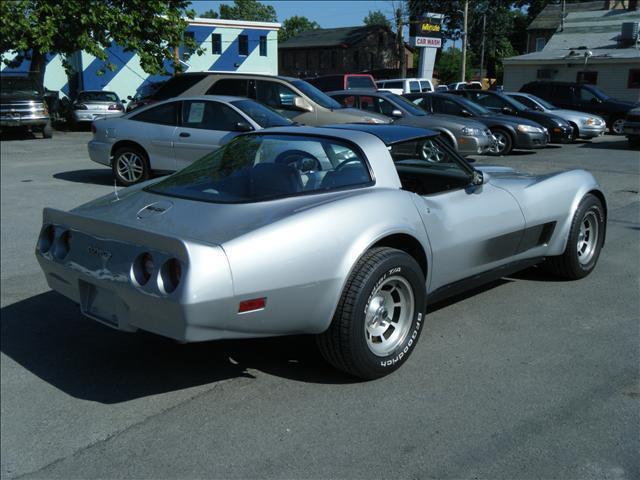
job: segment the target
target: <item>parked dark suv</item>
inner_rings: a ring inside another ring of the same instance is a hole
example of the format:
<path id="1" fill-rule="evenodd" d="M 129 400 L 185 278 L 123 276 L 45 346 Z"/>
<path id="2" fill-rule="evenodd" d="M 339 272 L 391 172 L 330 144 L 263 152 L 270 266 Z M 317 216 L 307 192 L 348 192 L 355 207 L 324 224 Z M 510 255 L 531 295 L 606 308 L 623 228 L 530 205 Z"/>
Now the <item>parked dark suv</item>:
<path id="1" fill-rule="evenodd" d="M 42 85 L 38 85 L 36 81 L 25 75 L 2 74 L 0 78 L 1 82 L 0 97 L 0 129 L 17 128 L 30 129 L 34 132 L 41 132 L 44 138 L 52 138 L 52 128 L 44 91 Z"/>
<path id="2" fill-rule="evenodd" d="M 638 107 L 640 103 L 613 99 L 593 85 L 573 82 L 543 81 L 534 81 L 524 85 L 519 91 L 533 94 L 548 101 L 557 107 L 581 111 L 596 114 L 604 118 L 611 133 L 621 136 L 624 132 L 623 127 L 625 117 L 629 110 Z"/>

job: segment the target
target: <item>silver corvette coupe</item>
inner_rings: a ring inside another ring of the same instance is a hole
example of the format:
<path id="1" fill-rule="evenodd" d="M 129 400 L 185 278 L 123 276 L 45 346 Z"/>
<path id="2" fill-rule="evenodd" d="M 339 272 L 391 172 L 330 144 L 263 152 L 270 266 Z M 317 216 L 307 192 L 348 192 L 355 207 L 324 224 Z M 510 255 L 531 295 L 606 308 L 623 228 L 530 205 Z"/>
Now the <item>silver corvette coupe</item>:
<path id="1" fill-rule="evenodd" d="M 85 316 L 128 333 L 141 329 L 184 342 L 308 333 L 317 335 L 320 352 L 333 366 L 363 378 L 377 378 L 396 370 L 411 354 L 425 325 L 427 306 L 440 299 L 537 263 L 562 276 L 577 280 L 593 271 L 605 238 L 607 210 L 604 194 L 591 174 L 581 169 L 537 177 L 501 167 L 473 168 L 434 132 L 414 127 L 352 124 L 323 127 L 283 127 L 242 134 L 223 147 L 169 177 L 151 180 L 97 199 L 68 212 L 46 209 L 35 253 L 50 287 L 76 302 Z"/>

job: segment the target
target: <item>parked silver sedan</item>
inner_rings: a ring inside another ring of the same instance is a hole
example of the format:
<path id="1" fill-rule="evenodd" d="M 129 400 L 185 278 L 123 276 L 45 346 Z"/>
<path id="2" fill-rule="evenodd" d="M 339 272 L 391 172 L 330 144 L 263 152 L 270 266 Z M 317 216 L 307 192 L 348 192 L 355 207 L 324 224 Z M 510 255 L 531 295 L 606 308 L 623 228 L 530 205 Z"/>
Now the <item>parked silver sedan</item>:
<path id="1" fill-rule="evenodd" d="M 205 96 L 175 98 L 140 108 L 119 118 L 97 121 L 92 125 L 93 139 L 87 144 L 91 160 L 111 167 L 116 180 L 121 184 L 128 186 L 148 179 L 152 173 L 166 173 L 181 169 L 223 145 L 241 133 L 269 127 L 292 125 L 292 121 L 260 103 L 245 98 L 209 95 Z"/>
<path id="2" fill-rule="evenodd" d="M 551 113 L 562 118 L 570 124 L 573 128 L 573 139 L 579 138 L 583 138 L 587 139 L 596 137 L 604 134 L 606 129 L 606 123 L 603 118 L 593 114 L 573 110 L 561 109 L 543 99 L 531 94 L 519 92 L 505 92 L 505 94 L 520 102 L 529 108 L 534 110 Z"/>
<path id="3" fill-rule="evenodd" d="M 121 116 L 125 110 L 123 103 L 115 92 L 95 90 L 80 91 L 75 101 L 72 103 L 71 122 L 76 125 L 84 123 L 88 123 L 98 119 L 116 117 Z"/>

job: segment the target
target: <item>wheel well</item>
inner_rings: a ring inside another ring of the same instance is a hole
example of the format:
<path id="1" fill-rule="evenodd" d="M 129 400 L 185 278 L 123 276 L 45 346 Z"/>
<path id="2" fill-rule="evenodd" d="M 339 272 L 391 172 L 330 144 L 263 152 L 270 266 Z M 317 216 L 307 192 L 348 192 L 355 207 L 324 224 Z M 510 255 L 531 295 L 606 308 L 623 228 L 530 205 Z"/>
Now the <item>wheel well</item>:
<path id="1" fill-rule="evenodd" d="M 608 210 L 606 200 L 604 194 L 599 190 L 594 190 L 587 192 L 599 199 L 603 207 L 605 216 L 603 236 L 603 241 L 602 245 L 603 247 L 606 239 L 607 222 L 608 214 Z"/>
<path id="2" fill-rule="evenodd" d="M 117 142 L 113 145 L 110 153 L 112 158 L 111 159 L 113 162 L 113 156 L 116 151 L 121 148 L 126 146 L 133 147 L 134 147 L 142 151 L 147 158 L 148 160 L 148 154 L 144 148 L 139 144 L 135 142 L 128 140 L 122 140 Z"/>
<path id="3" fill-rule="evenodd" d="M 403 251 L 411 256 L 418 263 L 422 270 L 426 279 L 427 271 L 427 259 L 424 249 L 418 240 L 410 235 L 404 234 L 395 234 L 382 238 L 370 248 L 379 247 L 388 247 L 397 249 Z"/>
<path id="4" fill-rule="evenodd" d="M 508 135 L 513 145 L 514 141 L 514 133 L 507 128 L 502 126 L 498 126 L 490 129 L 492 133 L 496 131 L 500 131 Z"/>
<path id="5" fill-rule="evenodd" d="M 444 141 L 448 142 L 450 146 L 456 149 L 457 149 L 457 143 L 454 136 L 449 132 L 446 130 L 438 130 Z"/>
<path id="6" fill-rule="evenodd" d="M 574 135 L 577 137 L 579 133 L 579 129 L 578 125 L 574 122 L 569 121 L 568 123 L 571 125 L 574 130 Z"/>

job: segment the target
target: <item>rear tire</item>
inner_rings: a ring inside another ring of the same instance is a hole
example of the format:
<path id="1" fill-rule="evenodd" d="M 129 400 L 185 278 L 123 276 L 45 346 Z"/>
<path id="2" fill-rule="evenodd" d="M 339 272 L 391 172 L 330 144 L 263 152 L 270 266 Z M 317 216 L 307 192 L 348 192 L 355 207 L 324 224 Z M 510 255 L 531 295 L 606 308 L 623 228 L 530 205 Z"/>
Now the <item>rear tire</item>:
<path id="1" fill-rule="evenodd" d="M 510 134 L 506 131 L 499 128 L 497 129 L 491 130 L 492 134 L 496 137 L 497 143 L 495 147 L 490 150 L 490 154 L 498 156 L 501 155 L 508 155 L 512 151 L 513 147 L 513 141 Z"/>
<path id="2" fill-rule="evenodd" d="M 384 247 L 370 249 L 358 261 L 344 288 L 331 324 L 327 331 L 317 336 L 318 347 L 324 358 L 335 367 L 352 375 L 366 379 L 375 379 L 386 375 L 398 369 L 407 359 L 417 343 L 422 327 L 426 305 L 425 279 L 421 268 L 411 256 L 400 250 Z"/>
<path id="3" fill-rule="evenodd" d="M 604 237 L 605 221 L 604 209 L 600 200 L 592 194 L 587 194 L 580 203 L 573 218 L 565 250 L 562 255 L 548 258 L 546 264 L 549 271 L 558 276 L 573 280 L 585 277 L 594 269 L 599 257 Z"/>
<path id="4" fill-rule="evenodd" d="M 145 152 L 140 148 L 133 146 L 125 146 L 118 149 L 113 155 L 112 170 L 115 178 L 121 185 L 130 186 L 147 180 L 150 176 L 150 171 L 148 158 Z"/>

